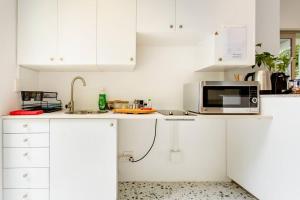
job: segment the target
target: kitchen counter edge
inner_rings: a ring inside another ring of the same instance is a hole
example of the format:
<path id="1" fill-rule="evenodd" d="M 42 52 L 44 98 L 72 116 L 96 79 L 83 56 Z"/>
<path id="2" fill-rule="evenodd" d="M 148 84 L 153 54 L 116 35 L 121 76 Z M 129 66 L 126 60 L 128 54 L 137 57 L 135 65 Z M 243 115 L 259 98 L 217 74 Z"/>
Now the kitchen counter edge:
<path id="1" fill-rule="evenodd" d="M 67 114 L 61 111 L 62 112 L 47 113 L 39 115 L 26 115 L 12 116 L 8 115 L 2 116 L 2 119 L 147 119 L 151 120 L 149 119 L 176 120 L 185 120 L 208 119 L 273 119 L 273 117 L 272 116 L 264 115 L 207 115 L 199 114 L 195 116 L 166 116 L 159 113 L 145 114 L 140 114 L 136 115 L 130 114 L 120 114 L 109 112 L 110 113 L 100 114 L 87 114 L 83 115 Z"/>

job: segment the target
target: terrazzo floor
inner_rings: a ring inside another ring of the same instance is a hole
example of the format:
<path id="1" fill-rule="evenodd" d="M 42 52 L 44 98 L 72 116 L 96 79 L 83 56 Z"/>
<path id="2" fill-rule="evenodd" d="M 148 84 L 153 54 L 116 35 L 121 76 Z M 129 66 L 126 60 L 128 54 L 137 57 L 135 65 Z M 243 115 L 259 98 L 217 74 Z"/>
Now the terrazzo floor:
<path id="1" fill-rule="evenodd" d="M 170 183 L 164 183 L 124 182 L 120 182 L 119 185 L 119 200 L 132 200 L 136 199 L 141 200 L 258 200 L 250 194 L 239 186 L 234 183 L 213 183 L 209 182 L 197 183 L 190 182 Z"/>

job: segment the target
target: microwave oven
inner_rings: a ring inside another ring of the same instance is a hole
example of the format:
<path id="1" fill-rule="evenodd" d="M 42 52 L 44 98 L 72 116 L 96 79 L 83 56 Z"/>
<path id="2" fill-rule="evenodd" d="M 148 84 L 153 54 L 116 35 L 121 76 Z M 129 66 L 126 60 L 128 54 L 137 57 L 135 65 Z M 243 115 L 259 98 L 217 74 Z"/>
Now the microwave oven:
<path id="1" fill-rule="evenodd" d="M 238 81 L 234 82 L 218 81 L 200 81 L 200 82 L 185 84 L 184 87 L 183 101 L 184 109 L 191 112 L 203 114 L 260 114 L 259 84 L 260 83 L 253 81 L 250 82 L 246 81 Z"/>

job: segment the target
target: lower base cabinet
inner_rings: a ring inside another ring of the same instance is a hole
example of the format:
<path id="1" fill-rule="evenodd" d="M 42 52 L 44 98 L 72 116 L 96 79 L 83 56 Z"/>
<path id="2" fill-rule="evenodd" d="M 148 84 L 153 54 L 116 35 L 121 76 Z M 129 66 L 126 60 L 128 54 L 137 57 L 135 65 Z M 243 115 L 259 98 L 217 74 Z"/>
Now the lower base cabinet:
<path id="1" fill-rule="evenodd" d="M 89 119 L 54 119 L 50 121 L 50 200 L 84 200 L 82 199 L 95 200 L 103 199 L 108 200 L 117 200 L 117 120 Z"/>
<path id="2" fill-rule="evenodd" d="M 47 189 L 4 189 L 3 192 L 3 196 L 4 200 L 49 200 L 49 190 Z"/>

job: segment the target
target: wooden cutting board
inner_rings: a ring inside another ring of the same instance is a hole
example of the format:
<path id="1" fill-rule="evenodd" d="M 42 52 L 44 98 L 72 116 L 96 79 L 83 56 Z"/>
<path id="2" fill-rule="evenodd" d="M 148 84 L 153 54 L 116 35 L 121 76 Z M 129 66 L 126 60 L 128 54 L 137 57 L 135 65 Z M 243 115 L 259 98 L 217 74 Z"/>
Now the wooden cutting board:
<path id="1" fill-rule="evenodd" d="M 150 110 L 136 109 L 114 109 L 113 112 L 116 113 L 131 114 L 148 114 L 156 112 L 156 110 L 154 109 Z"/>

